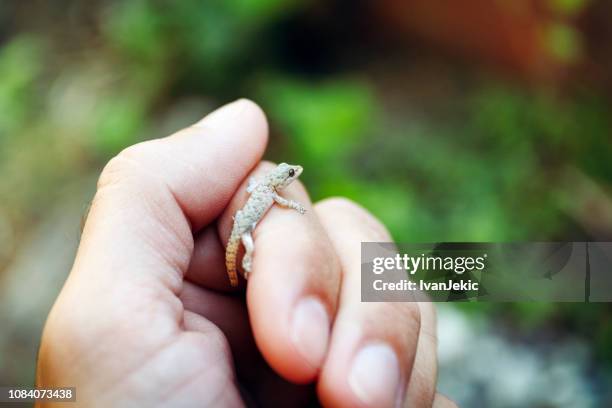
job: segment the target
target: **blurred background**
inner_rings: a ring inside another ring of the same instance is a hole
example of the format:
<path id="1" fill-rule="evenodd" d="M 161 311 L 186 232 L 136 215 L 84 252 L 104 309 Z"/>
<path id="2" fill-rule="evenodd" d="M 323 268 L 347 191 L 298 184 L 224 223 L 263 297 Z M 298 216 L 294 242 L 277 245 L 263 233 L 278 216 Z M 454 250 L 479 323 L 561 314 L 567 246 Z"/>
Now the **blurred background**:
<path id="1" fill-rule="evenodd" d="M 384 221 L 398 242 L 553 240 L 610 240 L 612 233 L 612 3 L 604 0 L 462 0 L 375 0 L 345 1 L 295 0 L 121 1 L 1 1 L 0 7 L 0 385 L 32 385 L 36 353 L 43 321 L 71 266 L 83 216 L 104 163 L 126 146 L 147 139 L 163 136 L 192 123 L 219 105 L 242 96 L 256 100 L 270 116 L 271 138 L 267 159 L 301 163 L 306 169 L 303 178 L 314 199 L 343 194 L 364 205 Z M 612 407 L 612 307 L 608 304 L 533 303 L 440 305 L 440 390 L 465 407 Z"/>

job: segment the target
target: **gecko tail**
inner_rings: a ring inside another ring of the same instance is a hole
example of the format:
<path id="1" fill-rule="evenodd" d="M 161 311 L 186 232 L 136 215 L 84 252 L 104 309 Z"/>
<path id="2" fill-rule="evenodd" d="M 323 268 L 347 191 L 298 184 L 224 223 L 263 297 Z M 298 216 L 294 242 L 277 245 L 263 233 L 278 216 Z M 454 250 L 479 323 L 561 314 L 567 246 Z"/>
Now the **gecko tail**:
<path id="1" fill-rule="evenodd" d="M 237 264 L 236 260 L 240 241 L 240 237 L 235 229 L 232 229 L 226 248 L 226 267 L 231 286 L 234 287 L 238 286 L 239 280 L 238 281 Z"/>

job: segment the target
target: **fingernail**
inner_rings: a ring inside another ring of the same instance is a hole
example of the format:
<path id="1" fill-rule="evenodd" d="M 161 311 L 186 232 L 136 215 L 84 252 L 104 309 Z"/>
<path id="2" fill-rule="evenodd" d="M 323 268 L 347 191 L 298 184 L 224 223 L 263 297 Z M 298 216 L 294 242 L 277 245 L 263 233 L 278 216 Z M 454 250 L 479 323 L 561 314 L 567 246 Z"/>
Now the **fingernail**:
<path id="1" fill-rule="evenodd" d="M 394 406 L 396 400 L 400 377 L 399 363 L 396 354 L 391 347 L 384 343 L 373 343 L 362 348 L 354 358 L 351 370 L 349 376 L 349 384 L 355 394 L 364 404 L 372 406 Z"/>
<path id="2" fill-rule="evenodd" d="M 321 301 L 314 297 L 308 297 L 299 301 L 294 311 L 292 319 L 291 338 L 302 357 L 312 366 L 317 369 L 321 367 L 324 358 L 327 351 L 330 328 L 330 319 L 326 310 Z"/>
<path id="3" fill-rule="evenodd" d="M 245 99 L 240 99 L 223 106 L 212 112 L 194 125 L 196 127 L 203 126 L 212 127 L 227 125 L 229 121 L 234 119 L 240 115 L 246 107 L 249 102 Z"/>

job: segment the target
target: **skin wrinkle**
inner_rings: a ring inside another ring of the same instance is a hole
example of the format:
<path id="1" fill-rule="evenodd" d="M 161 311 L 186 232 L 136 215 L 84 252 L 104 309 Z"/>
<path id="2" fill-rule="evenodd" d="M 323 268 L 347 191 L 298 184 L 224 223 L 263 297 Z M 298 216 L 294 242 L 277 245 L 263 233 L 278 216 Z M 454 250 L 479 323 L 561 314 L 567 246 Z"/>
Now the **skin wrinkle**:
<path id="1" fill-rule="evenodd" d="M 131 333 L 140 329 L 135 328 L 133 319 L 120 315 L 120 319 L 106 319 L 102 325 L 97 325 L 97 331 L 92 334 L 90 327 L 86 334 L 89 337 L 94 337 L 98 340 L 94 344 L 93 348 L 91 347 L 81 352 L 82 358 L 78 360 L 81 366 L 86 368 L 90 364 L 89 362 L 98 360 L 106 354 L 114 354 L 117 343 L 117 333 Z M 151 309 L 151 305 L 161 306 L 163 309 L 167 309 L 168 301 L 155 301 L 155 297 L 160 297 L 159 293 L 149 296 L 142 290 L 146 287 L 139 287 L 140 294 L 138 298 L 142 301 L 129 307 L 137 313 L 131 315 L 139 315 L 139 310 L 145 310 L 149 311 L 144 315 L 159 316 L 155 309 Z M 82 325 L 76 322 L 71 324 L 72 328 L 65 329 L 56 331 L 64 334 L 72 332 L 79 332 Z M 79 349 L 74 347 L 70 347 L 69 355 L 75 355 L 74 351 Z M 105 344 L 112 344 L 111 350 L 107 347 L 101 347 Z M 131 290 L 123 288 L 125 293 L 130 293 Z M 169 292 L 169 288 L 160 287 L 160 289 L 165 290 Z M 176 330 L 169 332 L 170 336 L 178 331 Z M 120 330 L 121 324 L 125 325 L 125 329 Z M 59 341 L 59 344 L 65 344 L 67 341 Z M 134 299 L 128 295 L 127 299 Z M 81 343 L 77 340 L 76 345 Z M 77 372 L 84 370 L 73 370 Z M 59 323 L 64 324 L 65 320 Z M 153 302 L 148 301 L 153 298 Z M 126 339 L 131 338 L 126 335 Z M 126 295 L 120 295 L 121 298 Z M 112 293 L 108 295 L 116 295 Z M 78 335 L 76 338 L 82 337 Z M 135 306 L 138 304 L 142 306 Z"/>
<path id="2" fill-rule="evenodd" d="M 122 390 L 120 385 L 133 375 L 141 371 L 143 367 L 146 367 L 146 363 L 155 361 L 156 357 L 167 350 L 171 350 L 176 344 L 177 340 L 180 336 L 180 332 L 177 331 L 174 335 L 169 336 L 146 353 L 140 355 L 138 359 L 130 362 L 130 364 L 123 372 L 120 376 L 102 383 L 102 389 L 111 389 Z M 114 351 L 112 350 L 108 353 L 112 356 Z M 134 347 L 130 347 L 129 350 L 133 350 Z M 138 332 L 133 334 L 138 335 Z"/>
<path id="3" fill-rule="evenodd" d="M 175 257 L 168 254 L 158 252 L 154 250 L 156 246 L 153 242 L 155 238 L 142 239 L 142 242 L 151 248 L 150 255 L 158 259 L 171 269 L 174 273 L 170 274 L 162 273 L 159 277 L 166 287 L 171 290 L 174 295 L 178 296 L 182 288 L 184 271 L 186 270 L 183 263 Z M 175 278 L 170 282 L 170 276 Z M 147 237 L 147 234 L 143 235 Z"/>
<path id="4" fill-rule="evenodd" d="M 223 399 L 223 397 L 231 393 L 225 391 L 236 385 L 234 380 L 233 382 L 231 377 L 225 373 L 222 373 L 225 375 L 218 375 L 222 380 L 221 382 L 222 386 L 218 387 L 218 391 L 210 396 L 212 397 L 207 401 L 202 401 L 202 406 L 212 406 L 210 407 L 220 406 L 219 402 Z M 196 375 L 190 376 L 188 381 L 180 385 L 170 392 L 168 394 L 172 392 L 176 392 L 187 387 L 195 382 L 202 377 L 209 381 L 210 376 L 203 376 L 208 371 L 205 369 L 199 369 Z M 159 402 L 161 407 L 166 407 L 169 406 L 163 403 L 170 402 L 171 400 L 168 395 L 168 398 L 161 398 Z M 237 390 L 238 397 L 240 395 Z M 205 367 L 209 369 L 211 367 Z"/>
<path id="5" fill-rule="evenodd" d="M 151 314 L 152 319 L 160 315 L 157 313 L 149 313 L 150 310 L 156 310 L 149 307 L 151 305 L 164 305 L 170 312 L 170 314 L 175 322 L 180 322 L 184 308 L 180 298 L 175 295 L 170 289 L 164 285 L 153 285 L 149 284 L 144 280 L 134 280 L 131 282 L 132 286 L 131 292 L 138 293 L 138 297 L 141 299 L 150 299 L 150 301 L 139 303 L 143 306 L 134 308 L 135 313 L 136 312 L 144 311 L 143 315 Z M 134 315 L 138 314 L 132 313 Z"/>
<path id="6" fill-rule="evenodd" d="M 205 183 L 203 177 L 206 173 L 201 168 L 199 169 L 187 161 L 179 161 L 178 163 L 190 172 L 193 173 L 193 178 L 198 179 L 203 179 L 202 183 L 207 185 L 207 186 L 217 186 L 221 184 L 218 180 L 207 178 Z M 164 179 L 162 178 L 167 189 L 171 194 L 174 200 L 178 206 L 180 211 L 184 216 L 185 220 L 188 222 L 190 231 L 197 232 L 191 221 L 187 213 L 187 206 L 181 202 L 180 197 L 171 187 L 169 183 Z M 177 161 L 169 155 L 165 150 L 161 149 L 153 150 L 150 154 L 175 163 Z M 223 191 L 223 188 L 216 187 L 216 190 Z M 164 139 L 156 140 L 161 144 Z M 183 135 L 180 131 L 176 136 Z M 215 187 L 211 188 L 215 192 Z M 190 177 L 186 176 L 184 177 L 188 178 Z M 216 195 L 214 193 L 210 195 Z"/>
<path id="7" fill-rule="evenodd" d="M 97 361 L 105 355 L 112 355 L 116 352 L 117 336 L 118 329 L 115 327 L 106 331 L 113 336 L 113 342 L 109 342 L 113 345 L 109 352 L 109 348 L 101 345 L 108 343 L 104 343 L 104 337 L 98 338 L 98 342 L 94 342 L 98 347 L 94 348 L 90 348 L 84 352 L 76 354 L 73 349 L 69 355 L 75 356 L 75 365 L 71 367 L 71 371 L 74 375 L 75 378 L 82 377 L 84 371 L 89 372 L 89 368 L 91 365 L 91 361 Z M 97 388 L 107 390 L 113 388 L 117 384 L 124 381 L 126 374 L 121 372 L 121 376 L 113 379 L 111 378 L 105 381 L 99 382 L 102 386 Z M 146 355 L 142 359 L 134 363 L 133 368 L 134 372 L 138 369 L 138 365 L 151 356 Z M 66 362 L 62 357 L 62 368 Z M 167 343 L 170 344 L 174 339 L 170 339 Z M 128 375 L 132 370 L 128 369 Z"/>
<path id="8" fill-rule="evenodd" d="M 139 228 L 142 233 L 139 238 L 148 238 L 144 241 L 151 249 L 150 253 L 160 258 L 167 265 L 175 271 L 174 283 L 164 279 L 176 295 L 180 292 L 184 271 L 188 268 L 194 244 L 190 231 L 188 223 L 183 224 L 188 228 L 180 228 L 178 223 L 163 220 L 172 219 L 178 219 L 175 214 L 183 212 L 172 191 L 164 180 L 156 176 L 151 177 L 151 173 L 138 161 L 127 158 L 132 165 L 132 169 L 137 168 L 143 176 L 132 175 L 131 177 L 117 176 L 117 180 L 109 184 L 104 183 L 99 189 L 94 200 L 100 200 L 104 193 L 110 187 L 121 188 L 125 186 L 132 188 L 135 184 L 136 189 L 143 192 L 150 199 L 144 200 L 144 205 L 153 216 L 148 218 L 153 220 L 162 231 L 160 232 L 148 225 L 140 227 L 136 224 L 132 224 L 133 228 Z M 170 240 L 166 248 L 176 248 L 176 254 L 172 255 L 166 251 L 158 251 L 154 250 L 160 245 L 157 241 L 160 235 L 166 240 Z M 157 190 L 157 195 L 151 195 L 149 184 L 145 184 L 143 189 L 143 181 L 149 181 L 164 187 Z M 165 192 L 164 198 L 166 205 L 160 202 L 160 191 Z M 176 211 L 169 210 L 165 205 L 176 206 Z M 141 182 L 136 184 L 133 179 Z M 120 190 L 117 194 L 124 194 Z M 183 216 L 180 220 L 187 220 Z M 152 236 L 153 229 L 156 236 Z"/>
<path id="9" fill-rule="evenodd" d="M 429 379 L 430 373 L 421 366 L 415 364 L 413 367 L 412 372 L 410 376 L 408 385 L 404 391 L 404 395 L 407 395 L 411 387 L 417 390 L 414 396 L 414 400 L 422 401 L 423 405 L 424 406 L 430 407 L 435 397 L 435 388 Z M 437 373 L 434 373 L 434 378 L 437 378 Z"/>
<path id="10" fill-rule="evenodd" d="M 430 340 L 434 347 L 437 346 L 438 340 L 438 336 L 434 333 L 433 333 L 429 331 L 424 328 L 419 332 L 419 336 L 427 336 Z"/>
<path id="11" fill-rule="evenodd" d="M 211 335 L 211 333 L 216 331 L 212 330 L 204 333 L 190 331 L 186 332 L 177 332 L 175 336 L 162 343 L 153 353 L 147 353 L 146 358 L 142 358 L 138 363 L 134 364 L 133 369 L 128 370 L 127 373 L 123 373 L 123 377 L 112 383 L 105 385 L 105 388 L 111 388 L 120 382 L 125 382 L 124 386 L 129 388 L 128 379 L 137 375 L 141 371 L 146 371 L 150 368 L 148 366 L 157 364 L 155 360 L 160 358 L 163 352 L 176 348 L 180 348 L 182 345 L 181 341 L 187 341 L 185 335 L 188 334 L 192 336 L 196 335 L 204 340 L 204 347 L 193 347 L 199 352 L 210 349 L 210 343 L 217 343 L 217 348 L 222 342 L 215 340 L 217 336 L 223 336 L 220 334 Z M 215 366 L 219 363 L 223 363 L 223 358 L 226 354 L 223 352 L 227 347 L 222 347 L 222 352 L 218 353 L 218 358 L 214 360 L 206 366 L 209 370 L 211 366 Z M 124 387 L 119 387 L 115 390 L 121 395 L 121 389 Z M 205 335 L 210 336 L 214 342 L 203 336 Z M 193 372 L 200 372 L 199 368 Z"/>
<path id="12" fill-rule="evenodd" d="M 420 324 L 418 319 L 405 319 L 406 315 L 397 309 L 389 308 L 385 310 L 379 306 L 379 308 L 375 309 L 348 310 L 338 318 L 344 321 L 361 321 L 362 326 L 371 328 L 362 332 L 364 338 L 374 337 L 377 338 L 389 339 L 389 341 L 397 343 L 400 348 L 404 348 L 411 349 L 407 345 L 414 343 L 418 340 L 420 329 Z M 402 315 L 402 319 L 398 322 L 397 317 Z M 387 305 L 384 302 L 379 305 Z"/>
<path id="13" fill-rule="evenodd" d="M 96 196 L 100 195 L 111 186 L 120 189 L 127 183 L 129 194 L 133 195 L 135 190 L 147 194 L 148 199 L 141 202 L 149 208 L 151 208 L 151 202 L 157 203 L 159 196 L 156 194 L 151 195 L 147 189 L 143 190 L 141 185 L 145 181 L 158 182 L 153 190 L 157 192 L 155 187 L 164 187 L 159 190 L 169 193 L 171 200 L 167 201 L 176 205 L 180 213 L 184 215 L 184 211 L 177 200 L 172 190 L 164 179 L 156 175 L 148 169 L 138 160 L 127 157 L 120 154 L 110 161 L 117 163 L 122 161 L 132 166 L 129 171 L 114 168 L 121 165 L 116 163 L 113 167 L 107 164 L 99 180 L 104 180 L 99 182 Z M 193 239 L 190 233 L 178 229 L 174 229 L 176 237 L 182 241 L 183 246 L 189 249 L 193 244 Z M 174 215 L 177 213 L 164 209 L 164 215 Z M 115 176 L 116 180 L 106 181 L 106 178 L 111 177 L 113 173 L 118 173 Z M 137 174 L 134 174 L 133 170 L 138 171 L 143 177 L 139 178 Z M 96 205 L 97 198 L 95 197 L 92 206 Z M 158 207 L 163 209 L 162 205 L 158 203 Z M 158 222 L 160 217 L 154 217 Z M 185 217 L 183 217 L 185 221 L 189 220 Z M 169 225 L 174 225 L 174 223 L 169 223 Z M 165 216 L 160 219 L 165 219 Z M 173 219 L 178 217 L 172 217 Z"/>
<path id="14" fill-rule="evenodd" d="M 121 393 L 122 386 L 114 388 L 119 384 L 121 384 L 128 388 L 129 388 L 128 379 L 140 371 L 145 367 L 144 363 L 153 359 L 163 352 L 176 344 L 176 338 L 171 337 L 161 344 L 161 345 L 150 352 L 145 354 L 142 358 L 137 361 L 129 368 L 126 371 L 122 372 L 120 376 L 113 379 L 112 381 L 102 382 L 102 389 L 110 390 L 116 388 L 115 391 L 109 394 L 123 395 Z"/>
<path id="15" fill-rule="evenodd" d="M 402 354 L 405 361 L 414 360 L 414 356 L 405 355 L 407 351 L 412 349 L 409 345 L 414 344 L 416 348 L 420 332 L 420 313 L 412 311 L 417 308 L 412 309 L 392 307 L 396 303 L 380 303 L 376 308 L 368 310 L 361 316 L 361 320 L 368 322 L 365 326 L 375 327 L 377 335 L 396 343 L 402 350 Z M 397 319 L 398 315 L 402 317 L 399 322 Z M 410 312 L 402 311 L 402 309 L 408 310 Z"/>
<path id="16" fill-rule="evenodd" d="M 431 302 L 416 302 L 421 311 L 420 313 L 422 317 L 426 317 L 429 316 L 429 324 L 423 324 L 421 329 L 421 333 L 428 335 L 434 342 L 437 346 L 438 339 L 435 328 L 437 323 L 437 315 L 436 311 Z M 423 321 L 424 319 L 420 319 Z"/>
<path id="17" fill-rule="evenodd" d="M 332 311 L 336 310 L 338 303 L 337 304 L 339 290 L 324 290 L 330 287 L 337 289 L 339 280 L 335 279 L 334 269 L 330 264 L 334 262 L 334 255 L 327 250 L 327 254 L 320 258 L 316 257 L 310 257 L 314 263 L 311 270 L 316 270 L 322 272 L 320 278 L 317 282 L 316 292 L 317 296 L 322 297 L 323 302 L 327 309 L 329 316 L 333 316 Z M 328 262 L 323 262 L 321 258 L 325 258 Z M 335 270 L 339 270 L 340 266 L 336 266 Z M 314 254 L 318 252 L 310 252 Z"/>
<path id="18" fill-rule="evenodd" d="M 174 295 L 178 296 L 182 287 L 184 266 L 184 263 L 176 257 L 166 253 L 162 253 L 154 250 L 158 245 L 155 244 L 156 238 L 151 236 L 150 232 L 146 232 L 140 235 L 141 242 L 148 247 L 148 257 L 152 258 L 148 264 L 152 267 L 143 272 L 144 275 L 151 274 L 153 270 L 161 265 L 165 265 L 168 269 L 163 269 L 156 274 L 158 279 L 157 282 L 161 282 L 166 287 L 171 290 Z M 167 273 L 171 271 L 173 273 Z M 170 247 L 171 245 L 166 246 Z"/>
<path id="19" fill-rule="evenodd" d="M 155 194 L 147 201 L 147 205 L 151 208 L 153 213 L 157 215 L 154 219 L 169 232 L 168 237 L 175 237 L 179 242 L 180 246 L 187 249 L 190 254 L 193 250 L 194 243 L 190 221 L 185 217 L 171 216 L 178 214 L 184 215 L 181 207 L 174 192 L 166 185 L 166 191 L 169 195 L 168 203 L 175 208 L 170 209 L 165 207 L 164 204 L 155 199 Z M 172 218 L 176 218 L 177 223 L 171 221 Z"/>
<path id="20" fill-rule="evenodd" d="M 145 362 L 153 358 L 157 354 L 173 345 L 179 337 L 181 333 L 178 329 L 178 324 L 176 329 L 166 335 L 169 336 L 155 347 L 153 351 L 149 353 L 145 353 L 143 356 L 132 363 L 132 367 L 123 372 L 120 377 L 102 383 L 102 389 L 111 389 L 119 383 L 123 381 L 134 372 L 138 371 Z M 131 324 L 131 321 L 127 321 L 127 326 L 132 330 L 119 330 L 118 325 L 111 325 L 105 330 L 96 336 L 98 339 L 97 344 L 110 344 L 112 348 L 103 348 L 99 347 L 97 353 L 92 353 L 90 360 L 96 361 L 100 359 L 100 356 L 109 355 L 113 355 L 116 351 L 118 341 L 117 336 L 117 332 L 126 333 L 133 333 L 132 339 L 136 337 L 140 331 Z M 104 342 L 103 339 L 109 337 L 113 340 Z M 127 336 L 128 340 L 131 337 Z"/>
<path id="21" fill-rule="evenodd" d="M 148 170 L 144 164 L 139 166 L 143 172 L 144 178 L 138 182 L 149 180 L 153 182 L 158 181 L 164 188 L 160 190 L 169 193 L 170 199 L 166 202 L 176 207 L 175 209 L 165 208 L 158 198 L 160 198 L 159 191 L 153 186 L 154 190 L 157 194 L 151 194 L 149 188 L 143 191 L 147 196 L 147 200 L 143 200 L 141 203 L 152 209 L 155 208 L 161 210 L 161 216 L 153 217 L 157 222 L 162 223 L 170 231 L 174 233 L 169 236 L 174 236 L 181 241 L 182 246 L 186 248 L 190 254 L 193 249 L 193 237 L 191 233 L 192 229 L 188 218 L 185 213 L 184 207 L 178 199 L 176 194 L 164 178 L 157 176 L 155 172 Z M 184 221 L 188 228 L 180 228 L 181 221 Z M 171 218 L 178 223 L 168 221 L 164 222 L 163 221 Z M 183 217 L 176 217 L 177 213 L 183 215 Z M 151 214 L 157 214 L 154 209 Z M 135 163 L 140 164 L 137 160 Z"/>
<path id="22" fill-rule="evenodd" d="M 207 331 L 190 332 L 182 333 L 182 338 L 185 339 L 185 334 L 195 335 L 199 339 L 204 340 L 204 347 L 198 348 L 201 350 L 208 350 L 216 346 L 209 346 L 209 343 L 215 343 L 222 351 L 217 353 L 217 358 L 208 362 L 205 366 L 198 367 L 192 374 L 188 375 L 189 381 L 178 385 L 169 389 L 166 394 L 168 398 L 162 398 L 160 402 L 164 402 L 169 400 L 170 394 L 176 394 L 177 391 L 186 387 L 192 383 L 200 376 L 207 374 L 203 377 L 210 381 L 211 373 L 223 380 L 224 387 L 214 397 L 212 402 L 216 401 L 218 396 L 225 395 L 221 391 L 229 385 L 235 383 L 235 377 L 232 371 L 228 369 L 229 365 L 227 360 L 231 355 L 225 337 L 216 330 L 212 328 Z M 223 367 L 221 374 L 212 367 Z M 216 334 L 211 336 L 211 332 Z M 211 407 L 216 405 L 209 404 Z"/>
<path id="23" fill-rule="evenodd" d="M 418 302 L 417 304 L 421 310 L 422 319 L 424 323 L 421 327 L 416 351 L 417 353 L 410 378 L 406 388 L 406 395 L 410 398 L 423 402 L 423 406 L 432 406 L 436 393 L 435 385 L 437 377 L 437 347 L 438 339 L 435 331 L 436 325 L 436 311 L 432 304 L 428 302 Z"/>

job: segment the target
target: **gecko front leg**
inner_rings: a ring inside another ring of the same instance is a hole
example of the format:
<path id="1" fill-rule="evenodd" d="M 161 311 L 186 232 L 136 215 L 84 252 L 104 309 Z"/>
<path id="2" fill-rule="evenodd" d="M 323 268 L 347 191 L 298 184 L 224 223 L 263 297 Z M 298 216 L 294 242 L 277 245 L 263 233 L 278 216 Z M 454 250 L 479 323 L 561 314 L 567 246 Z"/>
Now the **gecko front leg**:
<path id="1" fill-rule="evenodd" d="M 244 270 L 244 278 L 247 279 L 248 275 L 251 271 L 252 261 L 252 257 L 254 249 L 254 243 L 250 230 L 241 235 L 241 239 L 245 249 L 245 254 L 242 261 L 242 265 Z"/>
<path id="2" fill-rule="evenodd" d="M 306 211 L 304 207 L 299 203 L 295 201 L 286 199 L 279 195 L 280 194 L 275 193 L 273 197 L 274 201 L 281 206 L 286 208 L 290 208 L 295 210 L 299 212 L 300 214 L 304 214 Z"/>

